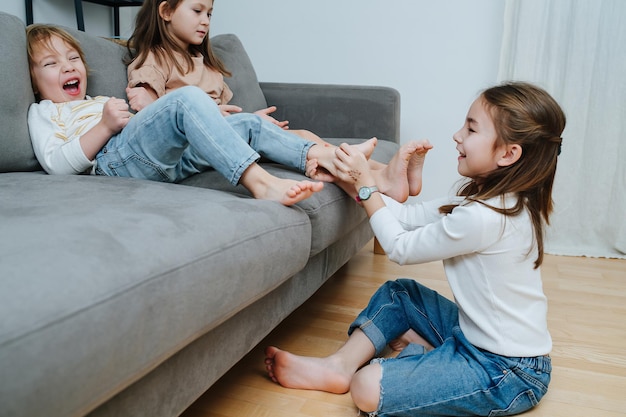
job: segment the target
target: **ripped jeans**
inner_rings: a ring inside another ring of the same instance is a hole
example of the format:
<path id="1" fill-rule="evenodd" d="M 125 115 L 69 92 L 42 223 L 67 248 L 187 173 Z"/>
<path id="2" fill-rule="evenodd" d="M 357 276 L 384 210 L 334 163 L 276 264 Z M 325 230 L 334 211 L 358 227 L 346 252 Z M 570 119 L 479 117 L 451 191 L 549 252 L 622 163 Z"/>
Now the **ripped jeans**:
<path id="1" fill-rule="evenodd" d="M 551 370 L 550 356 L 528 357 L 506 357 L 482 350 L 472 345 L 465 337 L 458 323 L 458 310 L 455 303 L 411 279 L 400 279 L 384 283 L 373 296 L 365 310 L 356 318 L 350 328 L 349 333 L 358 327 L 369 337 L 379 354 L 389 342 L 402 335 L 411 328 L 436 348 L 428 352 L 421 346 L 410 344 L 395 358 L 373 359 L 381 365 L 382 373 L 378 410 L 369 416 L 505 416 L 517 414 L 528 410 L 535 406 L 547 391 Z"/>

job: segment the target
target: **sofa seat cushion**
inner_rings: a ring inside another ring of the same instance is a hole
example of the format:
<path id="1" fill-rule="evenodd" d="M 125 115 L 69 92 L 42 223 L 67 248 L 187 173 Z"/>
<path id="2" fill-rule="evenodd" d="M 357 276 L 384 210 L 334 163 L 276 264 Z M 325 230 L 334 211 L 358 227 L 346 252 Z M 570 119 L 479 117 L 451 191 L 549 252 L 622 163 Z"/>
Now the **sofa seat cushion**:
<path id="1" fill-rule="evenodd" d="M 310 219 L 312 229 L 311 256 L 314 256 L 349 233 L 366 219 L 365 211 L 351 198 L 347 194 L 334 184 L 326 184 L 323 190 L 295 205 L 304 211 Z M 199 187 L 203 187 L 250 196 L 249 192 L 242 186 L 233 186 L 216 171 L 210 170 L 193 176 L 184 180 L 182 184 Z M 380 140 L 372 157 L 378 161 L 387 163 L 399 148 L 395 142 Z M 277 164 L 264 162 L 260 164 L 269 172 L 278 177 L 299 180 L 307 179 L 304 175 Z M 331 138 L 326 140 L 331 143 L 338 145 L 344 142 L 353 144 L 361 142 L 365 139 L 341 139 Z"/>
<path id="2" fill-rule="evenodd" d="M 212 190 L 131 179 L 84 176 L 51 176 L 39 173 L 10 173 L 0 176 L 0 216 L 3 222 L 0 237 L 0 274 L 4 286 L 0 294 L 0 361 L 4 380 L 12 383 L 0 386 L 0 404 L 28 404 L 35 398 L 45 404 L 57 404 L 68 409 L 49 410 L 51 415 L 74 415 L 82 413 L 147 373 L 172 354 L 274 289 L 305 266 L 310 254 L 311 228 L 308 217 L 299 209 L 284 207 L 278 203 L 245 198 Z M 9 416 L 19 411 L 3 408 Z"/>

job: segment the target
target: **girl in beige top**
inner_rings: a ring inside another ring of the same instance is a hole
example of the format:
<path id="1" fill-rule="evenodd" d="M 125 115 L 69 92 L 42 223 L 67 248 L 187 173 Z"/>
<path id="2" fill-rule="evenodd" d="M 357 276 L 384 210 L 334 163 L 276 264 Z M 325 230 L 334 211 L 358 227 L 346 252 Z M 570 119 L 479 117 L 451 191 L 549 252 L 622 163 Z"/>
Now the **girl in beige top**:
<path id="1" fill-rule="evenodd" d="M 213 0 L 145 0 L 136 17 L 135 30 L 129 41 L 129 51 L 133 59 L 128 66 L 129 83 L 127 93 L 131 109 L 140 111 L 158 98 L 183 86 L 192 85 L 200 88 L 212 97 L 225 117 L 243 111 L 240 107 L 228 104 L 233 94 L 223 78 L 231 74 L 213 52 L 208 34 L 213 8 Z M 421 181 L 416 181 L 417 171 L 411 168 L 411 160 L 415 152 L 415 144 L 409 143 L 401 148 L 388 166 L 370 159 L 369 166 L 376 177 L 379 190 L 398 201 L 405 201 L 409 195 L 417 195 L 421 189 Z M 332 161 L 336 147 L 328 143 L 312 132 L 305 130 L 292 130 L 294 134 L 319 146 L 312 146 L 307 162 L 306 175 L 319 180 L 337 182 L 336 169 Z M 277 109 L 273 106 L 254 112 L 266 123 L 271 123 L 288 130 L 287 121 L 277 121 L 270 114 Z M 355 146 L 369 158 L 377 142 L 376 137 Z"/>
<path id="2" fill-rule="evenodd" d="M 128 67 L 129 90 L 128 94 L 131 107 L 138 111 L 165 94 L 183 86 L 192 85 L 199 87 L 214 99 L 225 116 L 243 111 L 240 107 L 228 104 L 233 95 L 223 77 L 232 75 L 213 52 L 208 34 L 213 7 L 213 0 L 192 1 L 188 0 L 147 0 L 143 5 L 136 18 L 135 31 L 129 40 L 130 56 L 134 58 Z M 278 121 L 269 115 L 277 109 L 273 106 L 254 112 L 261 117 L 283 128 L 287 128 L 288 121 Z M 320 144 L 326 144 L 321 138 L 310 131 L 293 131 L 293 133 Z"/>

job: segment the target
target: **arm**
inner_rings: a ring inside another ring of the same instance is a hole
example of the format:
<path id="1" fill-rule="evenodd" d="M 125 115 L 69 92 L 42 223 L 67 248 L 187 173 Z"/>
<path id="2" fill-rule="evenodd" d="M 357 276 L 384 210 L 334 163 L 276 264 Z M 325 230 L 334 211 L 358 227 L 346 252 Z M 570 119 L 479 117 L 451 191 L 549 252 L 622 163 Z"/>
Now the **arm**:
<path id="1" fill-rule="evenodd" d="M 28 114 L 29 129 L 34 151 L 39 162 L 46 172 L 50 174 L 80 174 L 94 166 L 93 160 L 96 155 L 113 134 L 109 133 L 126 124 L 131 113 L 126 112 L 127 116 L 124 122 L 124 111 L 118 111 L 122 106 L 119 102 L 125 103 L 121 100 L 107 100 L 102 118 L 98 114 L 100 103 L 94 102 L 94 108 L 90 107 L 84 112 L 97 115 L 80 127 L 86 127 L 87 131 L 81 136 L 74 132 L 77 126 L 71 126 L 71 119 L 64 114 L 71 109 L 65 109 L 62 104 L 57 105 L 49 101 L 45 101 L 31 105 Z M 115 119 L 113 113 L 118 114 L 119 118 Z M 64 105 L 69 106 L 69 102 Z"/>
<path id="2" fill-rule="evenodd" d="M 401 265 L 408 264 L 414 264 L 446 259 L 479 251 L 486 246 L 485 241 L 490 240 L 497 240 L 498 227 L 491 227 L 490 231 L 484 224 L 480 209 L 476 210 L 476 202 L 473 207 L 461 206 L 454 209 L 453 213 L 442 217 L 438 220 L 412 230 L 407 230 L 388 208 L 381 209 L 371 217 L 370 222 L 372 228 L 389 259 Z M 407 209 L 419 208 L 419 204 L 414 207 L 410 205 Z"/>
<path id="3" fill-rule="evenodd" d="M 380 193 L 373 193 L 369 199 L 361 202 L 369 217 L 372 228 L 382 247 L 392 261 L 401 264 L 412 264 L 444 259 L 473 252 L 484 245 L 485 229 L 498 229 L 484 227 L 480 207 L 476 202 L 472 208 L 465 206 L 457 207 L 451 215 L 444 216 L 438 215 L 438 208 L 442 200 L 424 204 L 404 205 L 384 196 Z M 354 184 L 355 191 L 364 186 L 377 185 L 364 154 L 344 144 L 336 153 L 337 157 L 335 163 L 340 179 L 347 184 Z M 497 236 L 489 236 L 493 238 L 497 240 Z"/>
<path id="4" fill-rule="evenodd" d="M 128 81 L 126 92 L 131 108 L 136 111 L 140 111 L 159 97 L 165 94 L 167 75 L 158 64 L 155 59 L 154 54 L 150 53 L 143 63 L 141 67 L 137 67 L 137 59 L 130 63 L 127 69 Z"/>
<path id="5" fill-rule="evenodd" d="M 131 115 L 129 111 L 129 107 L 125 100 L 121 99 L 117 99 L 113 97 L 106 102 L 104 106 L 101 120 L 95 126 L 90 129 L 79 138 L 81 148 L 84 154 L 89 160 L 93 161 L 98 153 L 110 139 L 114 135 L 120 132 L 127 124 L 130 119 Z"/>
<path id="6" fill-rule="evenodd" d="M 140 111 L 158 99 L 158 96 L 156 92 L 153 88 L 146 84 L 139 84 L 135 87 L 127 87 L 126 92 L 130 106 L 136 112 Z"/>
<path id="7" fill-rule="evenodd" d="M 84 172 L 94 165 L 84 154 L 79 141 L 71 139 L 58 120 L 61 116 L 62 111 L 49 101 L 38 103 L 32 104 L 28 113 L 28 122 L 31 141 L 37 159 L 44 170 L 50 174 L 79 174 Z"/>

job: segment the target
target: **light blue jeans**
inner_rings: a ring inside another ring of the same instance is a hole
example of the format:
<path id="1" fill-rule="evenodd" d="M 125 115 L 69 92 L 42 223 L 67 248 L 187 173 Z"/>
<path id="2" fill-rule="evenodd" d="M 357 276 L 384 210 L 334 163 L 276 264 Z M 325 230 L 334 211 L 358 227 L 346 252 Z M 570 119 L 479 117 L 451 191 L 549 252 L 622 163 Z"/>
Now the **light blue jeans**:
<path id="1" fill-rule="evenodd" d="M 99 175 L 131 177 L 166 182 L 178 182 L 194 174 L 213 168 L 223 175 L 231 184 L 236 185 L 244 171 L 261 156 L 304 173 L 307 154 L 313 142 L 307 141 L 253 114 L 243 113 L 224 117 L 215 103 L 209 96 L 197 87 L 183 87 L 165 95 L 132 117 L 125 128 L 109 140 L 96 157 L 97 163 L 95 173 Z"/>
<path id="2" fill-rule="evenodd" d="M 395 358 L 372 360 L 381 364 L 380 398 L 378 411 L 370 415 L 385 416 L 506 416 L 521 413 L 535 406 L 547 391 L 550 379 L 551 363 L 549 356 L 531 357 L 507 357 L 494 354 L 475 347 L 466 339 L 458 324 L 458 309 L 455 303 L 411 279 L 401 279 L 385 283 L 373 296 L 365 310 L 352 323 L 349 334 L 359 327 L 369 338 L 379 354 L 389 342 L 401 335 L 411 328 L 436 348 L 427 353 L 422 346 L 410 344 Z"/>

